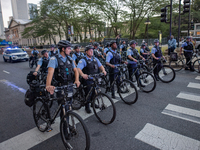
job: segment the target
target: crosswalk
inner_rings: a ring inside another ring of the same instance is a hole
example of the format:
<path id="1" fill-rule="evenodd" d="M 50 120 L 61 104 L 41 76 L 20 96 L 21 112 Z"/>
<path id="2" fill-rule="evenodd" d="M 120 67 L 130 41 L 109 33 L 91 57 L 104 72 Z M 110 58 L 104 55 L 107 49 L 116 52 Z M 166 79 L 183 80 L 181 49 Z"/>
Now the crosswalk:
<path id="1" fill-rule="evenodd" d="M 147 123 L 144 127 L 135 137 L 136 139 L 141 141 L 156 148 L 164 150 L 172 150 L 170 149 L 177 150 L 200 150 L 200 141 L 191 138 L 174 132 L 161 127 L 157 126 L 153 124 Z M 165 115 L 166 115 L 180 119 L 198 124 L 200 124 L 200 108 L 199 110 L 195 110 L 190 108 L 180 106 L 172 104 L 168 104 L 161 113 Z M 181 100 L 188 101 L 192 103 L 199 102 L 200 102 L 200 94 L 198 93 L 192 93 L 188 92 L 182 91 L 175 97 Z M 200 89 L 200 85 L 199 80 L 200 80 L 200 76 L 198 76 L 195 78 L 197 82 L 191 82 L 187 85 L 187 89 L 188 88 Z"/>

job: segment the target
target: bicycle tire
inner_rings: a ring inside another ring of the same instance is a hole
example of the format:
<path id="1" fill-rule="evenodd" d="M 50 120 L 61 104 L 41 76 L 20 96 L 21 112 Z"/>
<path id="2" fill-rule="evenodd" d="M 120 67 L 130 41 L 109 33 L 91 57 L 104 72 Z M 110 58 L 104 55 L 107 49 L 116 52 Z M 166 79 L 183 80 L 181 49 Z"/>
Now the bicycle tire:
<path id="1" fill-rule="evenodd" d="M 193 62 L 193 67 L 196 72 L 200 73 L 200 59 L 198 59 Z"/>
<path id="2" fill-rule="evenodd" d="M 29 67 L 32 68 L 33 68 L 32 61 L 29 61 Z"/>
<path id="3" fill-rule="evenodd" d="M 177 60 L 179 61 L 171 61 L 169 62 L 169 66 L 171 66 L 176 72 L 182 70 L 184 66 L 184 62 L 181 60 Z M 173 66 L 172 63 L 175 63 Z"/>
<path id="4" fill-rule="evenodd" d="M 47 111 L 45 107 L 44 102 L 41 100 L 37 100 L 35 104 L 33 106 L 33 113 L 34 121 L 36 125 L 39 130 L 39 131 L 44 132 L 48 129 L 48 125 L 46 121 L 44 120 L 47 119 L 48 119 Z"/>
<path id="5" fill-rule="evenodd" d="M 110 124 L 115 120 L 116 116 L 116 109 L 113 101 L 107 94 L 103 93 L 98 93 L 97 96 L 96 94 L 92 100 L 92 105 L 94 113 L 97 118 L 101 123 L 106 125 Z M 103 99 L 103 96 L 107 98 L 105 99 Z M 96 106 L 100 107 L 98 108 L 94 107 Z M 100 98 L 100 99 L 98 98 L 99 96 Z M 106 102 L 104 101 L 107 100 Z"/>
<path id="6" fill-rule="evenodd" d="M 63 117 L 62 118 L 60 124 L 60 134 L 64 145 L 67 150 L 78 149 L 89 150 L 90 148 L 90 137 L 89 132 L 86 125 L 83 120 L 79 115 L 72 111 L 70 111 Z"/>
<path id="7" fill-rule="evenodd" d="M 137 83 L 138 83 L 139 86 L 142 91 L 148 93 L 154 91 L 156 87 L 156 82 L 155 78 L 151 73 L 147 72 L 141 72 L 143 73 L 139 74 Z"/>
<path id="8" fill-rule="evenodd" d="M 167 83 L 172 82 L 175 78 L 176 74 L 173 68 L 167 65 L 163 65 L 159 71 L 158 73 L 158 77 L 162 82 Z M 168 78 L 167 76 L 168 74 Z"/>
<path id="9" fill-rule="evenodd" d="M 135 103 L 138 99 L 138 93 L 137 89 L 133 83 L 129 80 L 123 80 L 118 86 L 118 93 L 120 97 L 125 103 L 130 105 Z M 129 96 L 131 95 L 131 97 L 127 97 Z"/>

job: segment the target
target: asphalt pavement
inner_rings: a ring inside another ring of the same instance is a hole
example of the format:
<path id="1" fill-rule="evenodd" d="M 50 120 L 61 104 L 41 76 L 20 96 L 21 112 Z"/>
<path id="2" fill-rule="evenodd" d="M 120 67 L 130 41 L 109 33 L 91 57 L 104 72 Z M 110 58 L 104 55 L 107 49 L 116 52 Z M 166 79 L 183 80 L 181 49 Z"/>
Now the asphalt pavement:
<path id="1" fill-rule="evenodd" d="M 156 89 L 151 93 L 146 93 L 139 91 L 138 101 L 132 105 L 128 105 L 120 100 L 115 100 L 115 103 L 117 114 L 115 121 L 109 125 L 104 125 L 99 122 L 93 114 L 87 115 L 83 110 L 77 111 L 83 118 L 89 130 L 91 139 L 91 150 L 144 150 L 167 149 L 177 149 L 175 150 L 190 149 L 200 149 L 200 74 L 193 72 L 182 70 L 183 71 L 177 72 L 175 80 L 170 83 L 163 83 L 158 80 Z M 28 62 L 5 63 L 3 60 L 2 55 L 0 55 L 0 89 L 1 93 L 0 100 L 0 150 L 7 150 L 11 149 L 16 150 L 22 150 L 26 149 L 37 150 L 62 150 L 64 147 L 59 132 L 59 118 L 57 124 L 54 124 L 52 132 L 41 133 L 36 127 L 33 118 L 32 109 L 25 105 L 24 100 L 24 92 L 28 89 L 28 85 L 26 82 L 26 77 L 29 72 L 34 69 L 29 68 Z"/>

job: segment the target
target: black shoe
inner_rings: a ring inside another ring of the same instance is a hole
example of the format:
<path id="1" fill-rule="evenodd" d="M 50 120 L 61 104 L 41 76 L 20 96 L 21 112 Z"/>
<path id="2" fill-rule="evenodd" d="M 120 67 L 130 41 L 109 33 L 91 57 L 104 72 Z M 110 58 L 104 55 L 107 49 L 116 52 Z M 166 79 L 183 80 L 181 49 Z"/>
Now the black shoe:
<path id="1" fill-rule="evenodd" d="M 85 107 L 85 111 L 89 114 L 92 112 L 90 108 L 89 107 Z"/>
<path id="2" fill-rule="evenodd" d="M 99 105 L 95 104 L 95 108 L 99 108 Z M 91 107 L 93 107 L 93 104 L 91 104 Z"/>
<path id="3" fill-rule="evenodd" d="M 194 72 L 195 71 L 194 68 L 190 68 L 190 71 Z"/>
<path id="4" fill-rule="evenodd" d="M 116 98 L 114 93 L 113 95 L 112 93 L 112 98 L 116 99 L 114 98 Z"/>
<path id="5" fill-rule="evenodd" d="M 189 68 L 187 67 L 185 67 L 185 70 L 189 70 Z"/>
<path id="6" fill-rule="evenodd" d="M 141 84 L 140 85 L 141 87 L 145 87 L 145 85 Z"/>

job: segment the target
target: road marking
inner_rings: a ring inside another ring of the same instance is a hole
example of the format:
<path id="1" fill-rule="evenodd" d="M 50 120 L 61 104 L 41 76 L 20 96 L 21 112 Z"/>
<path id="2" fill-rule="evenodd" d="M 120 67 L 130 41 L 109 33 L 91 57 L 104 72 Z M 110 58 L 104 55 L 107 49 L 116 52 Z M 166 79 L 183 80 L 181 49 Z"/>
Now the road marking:
<path id="1" fill-rule="evenodd" d="M 4 70 L 2 71 L 5 73 L 9 74 L 11 73 Z"/>
<path id="2" fill-rule="evenodd" d="M 8 86 L 9 86 L 13 89 L 17 89 L 21 92 L 25 94 L 26 92 L 26 90 L 17 86 L 14 84 L 4 79 L 2 80 L 0 80 L 0 83 L 2 83 Z"/>
<path id="3" fill-rule="evenodd" d="M 155 147 L 162 150 L 199 150 L 200 146 L 200 141 L 187 137 L 182 135 L 165 129 L 148 123 L 144 126 L 144 128 L 134 137 L 139 140 Z"/>
<path id="4" fill-rule="evenodd" d="M 180 92 L 177 96 L 177 98 L 180 98 L 193 101 L 200 102 L 200 94 L 196 94 L 187 92 Z"/>
<path id="5" fill-rule="evenodd" d="M 187 87 L 193 88 L 200 89 L 200 84 L 198 83 L 194 83 L 190 82 Z"/>
<path id="6" fill-rule="evenodd" d="M 200 76 L 198 76 L 194 79 L 200 80 Z"/>
<path id="7" fill-rule="evenodd" d="M 163 114 L 171 116 L 185 120 L 200 124 L 200 111 L 199 111 L 192 109 L 179 106 L 171 104 L 168 104 L 164 110 L 162 111 L 162 115 Z"/>

